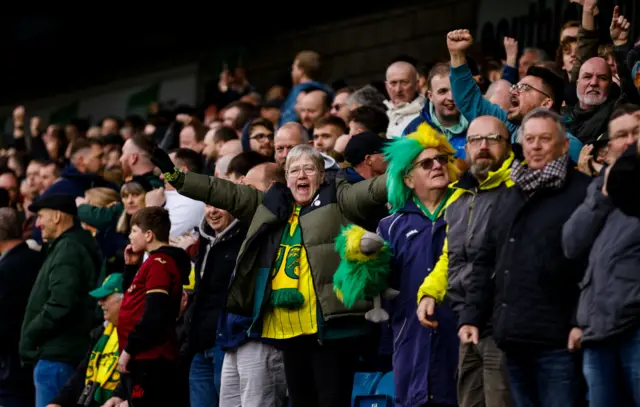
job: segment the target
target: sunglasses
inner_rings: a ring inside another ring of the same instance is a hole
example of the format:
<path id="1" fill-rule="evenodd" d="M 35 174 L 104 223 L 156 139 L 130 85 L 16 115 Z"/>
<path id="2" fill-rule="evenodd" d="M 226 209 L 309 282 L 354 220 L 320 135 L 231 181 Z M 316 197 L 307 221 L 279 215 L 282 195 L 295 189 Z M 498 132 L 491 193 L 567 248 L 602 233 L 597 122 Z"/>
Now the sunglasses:
<path id="1" fill-rule="evenodd" d="M 426 158 L 419 161 L 409 168 L 407 174 L 411 172 L 414 168 L 420 167 L 424 170 L 432 170 L 433 166 L 436 161 L 442 166 L 448 165 L 449 160 L 449 156 L 445 154 L 441 154 L 436 156 L 432 158 Z"/>

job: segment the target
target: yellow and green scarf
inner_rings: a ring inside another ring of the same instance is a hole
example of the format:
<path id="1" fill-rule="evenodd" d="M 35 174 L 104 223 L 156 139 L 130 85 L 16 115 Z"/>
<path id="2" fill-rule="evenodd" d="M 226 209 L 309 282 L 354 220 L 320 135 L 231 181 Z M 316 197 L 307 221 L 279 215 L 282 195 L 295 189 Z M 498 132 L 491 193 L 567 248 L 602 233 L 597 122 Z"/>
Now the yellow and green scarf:
<path id="1" fill-rule="evenodd" d="M 94 400 L 101 405 L 105 403 L 111 397 L 113 392 L 120 381 L 120 374 L 117 370 L 117 365 L 119 357 L 119 348 L 117 331 L 113 325 L 109 323 L 104 330 L 103 334 L 94 347 L 92 351 L 86 372 L 85 385 L 88 385 L 90 381 L 97 383 L 96 389 L 94 393 Z"/>
<path id="2" fill-rule="evenodd" d="M 304 304 L 304 295 L 299 291 L 300 268 L 300 262 L 302 247 L 302 237 L 299 225 L 299 218 L 301 207 L 296 205 L 288 221 L 282 236 L 276 259 L 274 263 L 272 285 L 271 303 L 273 307 L 277 308 L 298 309 Z"/>

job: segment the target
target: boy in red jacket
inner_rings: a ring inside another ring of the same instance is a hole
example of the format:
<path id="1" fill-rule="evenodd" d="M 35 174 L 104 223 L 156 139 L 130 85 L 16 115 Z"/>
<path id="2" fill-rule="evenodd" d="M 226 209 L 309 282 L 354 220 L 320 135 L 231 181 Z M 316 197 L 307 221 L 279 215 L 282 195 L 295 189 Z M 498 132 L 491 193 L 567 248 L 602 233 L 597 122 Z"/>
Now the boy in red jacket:
<path id="1" fill-rule="evenodd" d="M 134 407 L 149 406 L 173 405 L 172 398 L 176 392 L 172 390 L 176 382 L 175 374 L 178 345 L 176 334 L 176 323 L 180 310 L 183 283 L 187 282 L 191 267 L 190 258 L 184 250 L 169 245 L 170 222 L 168 212 L 162 207 L 148 207 L 135 212 L 131 221 L 130 243 L 125 250 L 125 292 L 119 315 L 118 334 L 120 353 L 118 369 L 123 375 L 121 383 L 125 387 L 115 393 L 125 395 Z M 123 400 L 115 396 L 104 405 L 106 406 L 116 405 Z M 147 260 L 137 268 L 145 252 L 149 253 Z M 132 282 L 126 289 L 127 281 Z"/>

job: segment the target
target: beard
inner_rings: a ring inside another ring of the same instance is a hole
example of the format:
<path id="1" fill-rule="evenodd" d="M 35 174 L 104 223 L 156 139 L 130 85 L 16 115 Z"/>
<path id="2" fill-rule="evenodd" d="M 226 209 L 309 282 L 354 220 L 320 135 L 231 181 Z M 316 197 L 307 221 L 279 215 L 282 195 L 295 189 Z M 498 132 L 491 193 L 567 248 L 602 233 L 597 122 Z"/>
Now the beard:
<path id="1" fill-rule="evenodd" d="M 474 158 L 477 160 L 483 158 L 493 160 L 490 162 L 487 161 L 479 163 L 480 162 L 471 163 L 469 170 L 472 175 L 478 180 L 482 180 L 486 179 L 489 173 L 497 170 L 501 167 L 504 160 L 506 156 L 498 159 L 490 154 L 492 153 L 488 152 L 481 152 Z"/>
<path id="2" fill-rule="evenodd" d="M 603 94 L 588 94 L 582 95 L 578 94 L 578 98 L 581 103 L 587 106 L 589 106 L 594 107 L 599 106 L 605 102 L 607 97 Z"/>

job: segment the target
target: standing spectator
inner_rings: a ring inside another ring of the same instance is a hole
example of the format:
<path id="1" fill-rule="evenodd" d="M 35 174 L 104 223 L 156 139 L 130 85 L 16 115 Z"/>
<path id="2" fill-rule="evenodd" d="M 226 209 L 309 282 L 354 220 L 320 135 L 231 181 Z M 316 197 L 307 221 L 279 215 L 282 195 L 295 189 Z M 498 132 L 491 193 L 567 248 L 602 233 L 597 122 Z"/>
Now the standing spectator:
<path id="1" fill-rule="evenodd" d="M 134 214 L 131 223 L 130 243 L 125 252 L 125 281 L 130 281 L 131 275 L 135 274 L 123 297 L 118 320 L 118 335 L 120 354 L 118 369 L 123 375 L 120 386 L 124 386 L 127 391 L 127 400 L 136 407 L 166 405 L 171 406 L 178 401 L 177 392 L 171 390 L 175 382 L 176 362 L 178 351 L 176 324 L 180 311 L 183 291 L 183 283 L 188 283 L 191 264 L 189 257 L 183 249 L 168 245 L 170 222 L 167 210 L 157 207 L 147 207 Z M 111 406 L 119 404 L 124 400 L 114 397 L 105 404 Z M 150 253 L 147 260 L 138 268 L 144 252 Z"/>
<path id="2" fill-rule="evenodd" d="M 40 247 L 32 240 L 23 241 L 19 218 L 16 210 L 9 208 L 0 208 L 0 267 L 0 405 L 4 407 L 25 407 L 33 405 L 33 379 L 29 377 L 30 370 L 21 366 L 18 352 L 20 335 L 20 328 L 25 312 L 29 295 L 41 267 L 44 256 Z"/>
<path id="3" fill-rule="evenodd" d="M 473 263 L 465 298 L 465 304 L 460 313 L 459 334 L 462 343 L 479 344 L 479 330 L 484 329 L 491 318 L 494 338 L 498 347 L 505 352 L 512 394 L 517 406 L 565 407 L 574 405 L 580 398 L 580 360 L 577 351 L 580 345 L 581 332 L 575 320 L 575 310 L 578 298 L 578 282 L 586 267 L 586 257 L 567 259 L 562 252 L 562 225 L 583 201 L 590 178 L 576 170 L 569 162 L 567 154 L 569 143 L 560 116 L 546 109 L 535 109 L 524 118 L 520 130 L 525 161 L 516 158 L 512 166 L 511 177 L 515 184 L 501 195 L 501 208 L 491 212 L 487 234 Z"/>
<path id="4" fill-rule="evenodd" d="M 35 201 L 28 210 L 37 214 L 36 227 L 40 228 L 44 240 L 48 243 L 46 259 L 40 270 L 30 295 L 22 327 L 20 343 L 20 355 L 24 364 L 35 364 L 34 377 L 36 392 L 36 407 L 45 407 L 57 394 L 72 375 L 77 365 L 84 357 L 84 351 L 89 345 L 89 334 L 95 323 L 95 303 L 88 293 L 95 288 L 102 260 L 97 244 L 89 232 L 74 224 L 74 218 L 78 212 L 73 195 L 62 195 L 52 194 Z"/>

